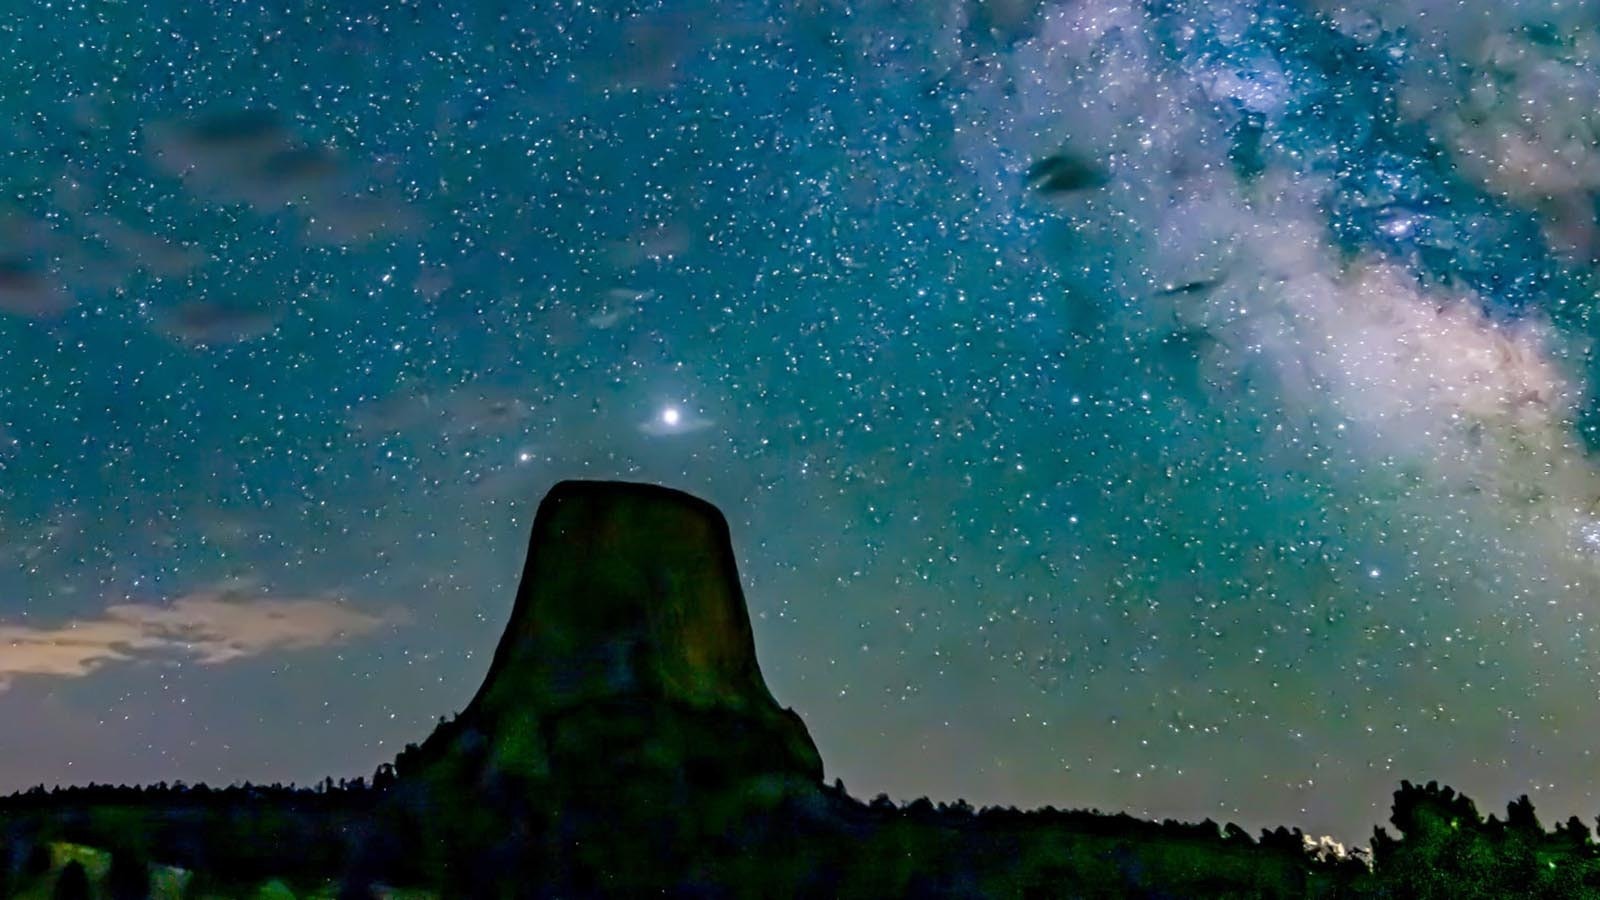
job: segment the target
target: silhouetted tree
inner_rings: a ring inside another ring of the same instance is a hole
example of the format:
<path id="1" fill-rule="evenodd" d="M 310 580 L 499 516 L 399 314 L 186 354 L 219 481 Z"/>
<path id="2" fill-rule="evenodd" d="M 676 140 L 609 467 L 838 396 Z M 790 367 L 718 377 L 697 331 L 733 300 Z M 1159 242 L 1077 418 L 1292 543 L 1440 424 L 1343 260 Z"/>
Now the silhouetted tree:
<path id="1" fill-rule="evenodd" d="M 1508 804 L 1506 826 L 1521 835 L 1531 837 L 1543 834 L 1543 829 L 1537 818 L 1532 804 L 1528 796 L 1524 794 L 1515 801 Z"/>
<path id="2" fill-rule="evenodd" d="M 956 801 L 948 803 L 941 802 L 939 805 L 939 811 L 944 814 L 966 817 L 973 815 L 974 813 L 973 807 L 964 799 L 957 799 Z"/>
<path id="3" fill-rule="evenodd" d="M 1558 844 L 1568 849 L 1576 851 L 1593 845 L 1592 836 L 1588 828 L 1575 814 L 1569 818 L 1566 822 L 1557 824 L 1555 831 Z"/>
<path id="4" fill-rule="evenodd" d="M 112 900 L 148 900 L 150 893 L 150 871 L 148 863 L 142 857 L 130 850 L 113 851 L 107 877 L 107 889 Z"/>
<path id="5" fill-rule="evenodd" d="M 29 850 L 24 863 L 23 871 L 25 875 L 32 877 L 42 876 L 48 872 L 53 864 L 49 847 L 44 842 L 35 842 Z"/>
<path id="6" fill-rule="evenodd" d="M 372 789 L 376 791 L 386 790 L 396 782 L 395 767 L 389 763 L 382 763 L 375 772 L 372 781 Z"/>
<path id="7" fill-rule="evenodd" d="M 1304 846 L 1304 833 L 1298 828 L 1290 829 L 1279 825 L 1276 829 L 1270 830 L 1263 829 L 1260 841 L 1260 846 L 1267 849 L 1274 849 L 1285 851 L 1303 852 Z"/>
<path id="8" fill-rule="evenodd" d="M 396 755 L 395 766 L 396 774 L 403 778 L 416 769 L 421 756 L 420 747 L 415 743 L 407 743 L 401 751 Z M 440 727 L 445 724 L 444 718 L 440 717 Z"/>
<path id="9" fill-rule="evenodd" d="M 54 900 L 91 900 L 92 895 L 87 873 L 81 862 L 75 860 L 65 866 L 58 877 L 52 896 Z"/>

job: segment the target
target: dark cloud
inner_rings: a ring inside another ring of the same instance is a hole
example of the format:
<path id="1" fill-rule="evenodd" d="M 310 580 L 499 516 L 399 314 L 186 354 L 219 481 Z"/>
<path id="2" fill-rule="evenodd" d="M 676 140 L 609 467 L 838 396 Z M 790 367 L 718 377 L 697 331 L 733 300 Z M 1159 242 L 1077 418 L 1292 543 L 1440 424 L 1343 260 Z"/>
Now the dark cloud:
<path id="1" fill-rule="evenodd" d="M 77 304 L 60 279 L 43 268 L 21 260 L 0 258 L 0 311 L 27 318 L 46 319 L 59 317 Z"/>
<path id="2" fill-rule="evenodd" d="M 1042 159 L 1030 166 L 1027 173 L 1027 180 L 1030 186 L 1042 194 L 1051 195 L 1065 194 L 1088 190 L 1104 186 L 1108 179 L 1104 172 L 1085 161 L 1067 154 L 1057 154 Z"/>
<path id="3" fill-rule="evenodd" d="M 204 198 L 222 202 L 244 202 L 265 211 L 292 209 L 303 217 L 303 237 L 311 243 L 345 245 L 408 232 L 416 223 L 416 215 L 396 200 L 375 193 L 373 173 L 332 146 L 305 139 L 274 113 L 262 110 L 213 111 L 189 119 L 152 124 L 145 131 L 145 154 L 159 170 L 182 179 L 189 188 Z"/>
<path id="4" fill-rule="evenodd" d="M 203 301 L 192 301 L 156 314 L 157 329 L 183 343 L 199 347 L 207 347 L 246 342 L 269 334 L 276 326 L 281 316 L 280 312 L 241 308 Z"/>

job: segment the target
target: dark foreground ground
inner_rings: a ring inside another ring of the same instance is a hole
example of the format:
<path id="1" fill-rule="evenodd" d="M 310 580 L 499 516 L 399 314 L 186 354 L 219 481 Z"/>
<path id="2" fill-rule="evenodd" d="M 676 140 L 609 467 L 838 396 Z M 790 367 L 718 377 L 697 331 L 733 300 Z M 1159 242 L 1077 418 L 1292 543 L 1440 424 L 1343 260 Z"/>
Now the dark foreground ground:
<path id="1" fill-rule="evenodd" d="M 0 802 L 0 894 L 22 897 L 802 897 L 1600 897 L 1600 855 L 1585 825 L 1574 819 L 1547 832 L 1524 801 L 1512 804 L 1505 819 L 1480 817 L 1470 800 L 1438 787 L 1405 785 L 1396 794 L 1391 833 L 1379 828 L 1371 859 L 1317 860 L 1297 832 L 1280 829 L 1255 838 L 1232 826 L 1145 822 L 1122 815 L 1047 810 L 972 809 L 964 804 L 860 802 L 833 788 L 661 807 L 639 791 L 636 809 L 556 810 L 507 800 L 442 804 L 408 795 L 386 768 L 373 783 L 292 788 L 89 788 L 17 794 Z"/>

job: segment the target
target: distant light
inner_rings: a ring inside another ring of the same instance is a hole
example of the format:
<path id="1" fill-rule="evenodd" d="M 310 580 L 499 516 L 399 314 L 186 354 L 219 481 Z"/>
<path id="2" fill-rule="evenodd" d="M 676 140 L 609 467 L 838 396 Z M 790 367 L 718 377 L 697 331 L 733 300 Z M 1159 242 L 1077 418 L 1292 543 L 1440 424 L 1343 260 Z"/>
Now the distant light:
<path id="1" fill-rule="evenodd" d="M 676 426 L 681 421 L 681 413 L 676 407 L 669 407 L 662 411 L 661 416 L 663 423 L 669 426 Z"/>

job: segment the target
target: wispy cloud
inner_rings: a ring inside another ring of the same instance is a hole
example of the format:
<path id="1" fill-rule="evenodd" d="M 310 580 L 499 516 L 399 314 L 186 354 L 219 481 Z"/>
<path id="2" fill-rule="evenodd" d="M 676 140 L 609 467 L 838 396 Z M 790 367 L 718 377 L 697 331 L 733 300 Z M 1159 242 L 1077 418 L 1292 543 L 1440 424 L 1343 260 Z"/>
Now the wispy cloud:
<path id="1" fill-rule="evenodd" d="M 0 690 L 18 676 L 83 677 L 115 662 L 184 661 L 210 666 L 275 651 L 311 648 L 335 644 L 408 619 L 404 611 L 396 609 L 374 614 L 355 609 L 335 597 L 283 598 L 265 596 L 233 583 L 190 593 L 167 603 L 125 603 L 108 606 L 98 618 L 74 620 L 55 627 L 0 624 Z"/>

